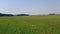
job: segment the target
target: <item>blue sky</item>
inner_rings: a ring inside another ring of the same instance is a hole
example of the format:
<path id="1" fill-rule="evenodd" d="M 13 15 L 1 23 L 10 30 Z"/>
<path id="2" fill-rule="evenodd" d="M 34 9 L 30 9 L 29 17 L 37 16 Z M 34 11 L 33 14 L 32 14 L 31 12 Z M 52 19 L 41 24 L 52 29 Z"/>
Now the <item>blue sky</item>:
<path id="1" fill-rule="evenodd" d="M 55 13 L 60 13 L 60 0 L 0 0 L 0 12 L 2 13 L 15 14 L 25 14 L 23 13 L 28 14 L 34 15 L 38 14 L 42 14 Z"/>

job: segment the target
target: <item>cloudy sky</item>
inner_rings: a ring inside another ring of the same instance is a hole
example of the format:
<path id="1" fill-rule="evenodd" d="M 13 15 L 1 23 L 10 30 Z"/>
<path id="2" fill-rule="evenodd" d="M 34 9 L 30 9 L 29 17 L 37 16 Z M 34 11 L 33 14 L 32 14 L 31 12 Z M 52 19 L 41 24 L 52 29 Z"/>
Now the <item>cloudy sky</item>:
<path id="1" fill-rule="evenodd" d="M 60 13 L 60 0 L 0 0 L 0 13 L 4 13 L 13 14 L 25 14 L 23 13 L 28 14 L 34 15 L 35 13 L 35 15 L 38 14 L 42 14 L 55 13 Z"/>

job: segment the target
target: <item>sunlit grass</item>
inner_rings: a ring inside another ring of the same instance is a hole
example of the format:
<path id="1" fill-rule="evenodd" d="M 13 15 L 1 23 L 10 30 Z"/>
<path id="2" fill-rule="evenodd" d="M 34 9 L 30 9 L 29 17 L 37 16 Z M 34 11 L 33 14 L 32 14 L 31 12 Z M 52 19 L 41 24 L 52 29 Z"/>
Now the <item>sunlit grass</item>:
<path id="1" fill-rule="evenodd" d="M 58 15 L 54 16 L 29 16 L 23 17 L 25 16 L 18 17 L 20 16 L 8 17 L 0 17 L 0 34 L 60 34 L 60 16 L 56 16 Z"/>

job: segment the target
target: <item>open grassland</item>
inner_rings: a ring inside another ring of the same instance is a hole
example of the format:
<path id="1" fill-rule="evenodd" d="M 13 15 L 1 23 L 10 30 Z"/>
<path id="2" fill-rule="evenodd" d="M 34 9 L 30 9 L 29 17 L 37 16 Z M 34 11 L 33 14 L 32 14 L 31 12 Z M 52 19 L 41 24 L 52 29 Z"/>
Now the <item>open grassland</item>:
<path id="1" fill-rule="evenodd" d="M 60 16 L 58 15 L 53 15 L 55 16 L 52 15 L 50 16 L 27 16 L 23 17 L 25 16 L 22 16 L 18 17 L 20 16 L 8 17 L 0 17 L 0 34 L 60 34 Z"/>

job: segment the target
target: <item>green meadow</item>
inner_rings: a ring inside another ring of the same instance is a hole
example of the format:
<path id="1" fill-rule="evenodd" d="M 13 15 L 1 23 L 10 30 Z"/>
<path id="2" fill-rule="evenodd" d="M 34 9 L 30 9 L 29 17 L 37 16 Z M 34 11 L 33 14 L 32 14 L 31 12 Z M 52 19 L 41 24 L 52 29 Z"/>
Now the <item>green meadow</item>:
<path id="1" fill-rule="evenodd" d="M 60 15 L 48 15 L 46 16 L 16 16 L 10 17 L 4 16 L 6 17 L 0 17 L 0 34 L 60 34 Z"/>

